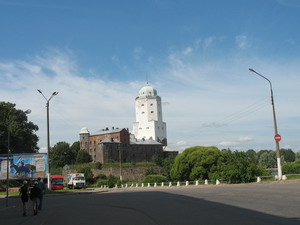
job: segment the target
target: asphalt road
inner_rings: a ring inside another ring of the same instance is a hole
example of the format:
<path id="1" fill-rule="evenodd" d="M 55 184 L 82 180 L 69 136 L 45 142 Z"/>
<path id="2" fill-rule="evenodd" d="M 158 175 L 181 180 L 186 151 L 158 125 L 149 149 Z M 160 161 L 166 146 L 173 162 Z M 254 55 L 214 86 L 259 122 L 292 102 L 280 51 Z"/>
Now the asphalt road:
<path id="1" fill-rule="evenodd" d="M 300 224 L 300 182 L 296 183 L 276 183 L 254 184 L 207 186 L 180 187 L 168 188 L 134 189 L 119 190 L 112 189 L 107 192 L 70 195 L 46 196 L 44 200 L 44 209 L 37 216 L 33 216 L 31 206 L 27 217 L 22 217 L 21 199 L 15 198 L 9 199 L 9 207 L 5 207 L 5 198 L 0 198 L 0 225 L 15 225 L 19 224 L 30 225 L 42 224 L 47 225 L 66 225 L 70 224 L 75 225 L 80 224 L 87 225 L 91 224 L 112 225 L 208 225 L 228 224 L 233 225 L 253 225 L 268 224 L 272 225 L 295 224 Z"/>

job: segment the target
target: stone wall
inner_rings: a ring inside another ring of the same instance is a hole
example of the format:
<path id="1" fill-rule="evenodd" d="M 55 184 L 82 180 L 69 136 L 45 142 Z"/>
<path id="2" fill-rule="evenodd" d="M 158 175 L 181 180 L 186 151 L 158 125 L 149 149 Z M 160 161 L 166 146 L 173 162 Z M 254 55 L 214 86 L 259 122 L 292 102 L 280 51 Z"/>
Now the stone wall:
<path id="1" fill-rule="evenodd" d="M 145 175 L 148 169 L 151 168 L 156 172 L 158 172 L 160 171 L 160 167 L 158 166 L 136 166 L 134 167 L 126 167 L 122 168 L 122 176 L 123 180 L 130 180 L 139 181 L 143 181 L 145 177 Z M 112 175 L 116 177 L 119 177 L 120 175 L 120 168 L 118 167 L 111 167 L 109 168 L 104 168 L 100 170 L 98 169 L 91 169 L 94 176 L 95 177 L 99 175 L 99 174 L 103 174 L 107 176 Z M 66 171 L 63 171 L 63 176 L 66 182 L 67 179 L 67 174 L 70 173 L 75 173 L 78 171 L 74 170 L 70 170 Z"/>

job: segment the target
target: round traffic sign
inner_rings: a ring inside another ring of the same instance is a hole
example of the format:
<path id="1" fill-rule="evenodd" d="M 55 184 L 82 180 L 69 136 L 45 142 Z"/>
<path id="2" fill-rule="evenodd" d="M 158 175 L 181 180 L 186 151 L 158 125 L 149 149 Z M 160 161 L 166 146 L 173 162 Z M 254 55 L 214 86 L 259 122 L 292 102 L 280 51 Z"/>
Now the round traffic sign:
<path id="1" fill-rule="evenodd" d="M 281 142 L 281 135 L 280 134 L 276 134 L 274 137 L 275 141 L 279 142 L 280 140 Z"/>

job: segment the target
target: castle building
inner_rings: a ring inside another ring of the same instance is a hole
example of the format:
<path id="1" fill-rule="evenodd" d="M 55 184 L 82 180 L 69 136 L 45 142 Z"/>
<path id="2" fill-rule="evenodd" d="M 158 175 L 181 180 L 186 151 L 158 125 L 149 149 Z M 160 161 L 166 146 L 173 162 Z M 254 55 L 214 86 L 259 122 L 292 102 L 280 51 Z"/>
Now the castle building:
<path id="1" fill-rule="evenodd" d="M 112 127 L 111 129 L 107 128 L 91 133 L 85 127 L 80 130 L 80 149 L 87 151 L 92 156 L 92 162 L 98 162 L 102 163 L 113 162 L 135 162 L 150 161 L 154 155 L 164 158 L 171 156 L 175 156 L 179 153 L 176 151 L 164 151 L 167 144 L 166 123 L 162 121 L 162 113 L 161 98 L 157 95 L 157 91 L 152 86 L 147 83 L 144 87 L 141 88 L 135 102 L 136 112 L 136 122 L 133 123 L 133 132 L 131 135 L 128 129 L 123 128 L 121 129 Z"/>

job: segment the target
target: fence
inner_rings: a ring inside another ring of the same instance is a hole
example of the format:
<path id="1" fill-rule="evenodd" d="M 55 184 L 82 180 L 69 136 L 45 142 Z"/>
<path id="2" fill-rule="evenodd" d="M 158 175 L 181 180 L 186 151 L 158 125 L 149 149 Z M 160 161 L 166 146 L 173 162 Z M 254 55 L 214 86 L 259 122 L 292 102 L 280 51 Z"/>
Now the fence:
<path id="1" fill-rule="evenodd" d="M 207 180 L 186 181 L 182 182 L 179 181 L 175 182 L 165 182 L 157 183 L 159 182 L 151 183 L 126 183 L 119 185 L 115 184 L 114 188 L 140 188 L 161 187 L 169 187 L 190 186 L 209 185 L 213 185 L 228 184 L 229 182 L 225 180 L 220 179 L 214 180 L 209 180 L 205 179 Z M 259 183 L 263 181 L 269 181 L 276 180 L 278 179 L 277 175 L 275 176 L 263 176 L 255 178 L 256 182 Z M 298 177 L 299 180 L 300 178 L 300 174 L 288 174 L 282 176 L 282 180 L 287 180 L 288 178 L 289 177 L 294 176 Z M 109 188 L 107 187 L 109 186 L 103 185 L 99 188 Z"/>

